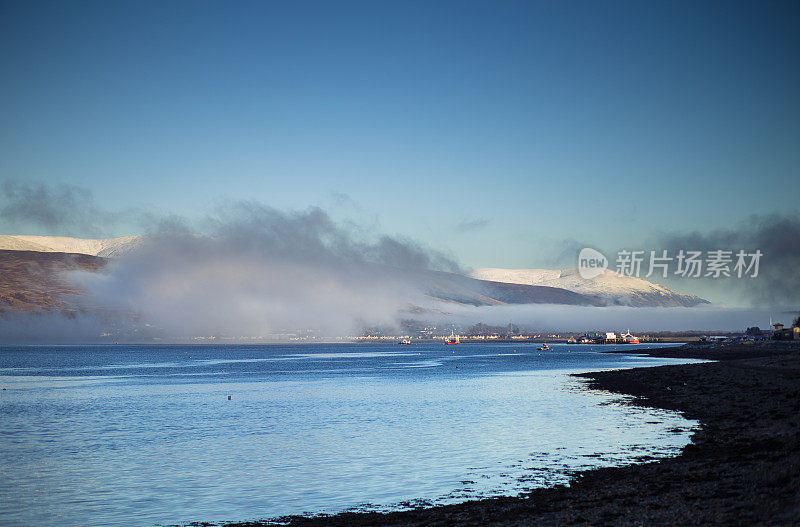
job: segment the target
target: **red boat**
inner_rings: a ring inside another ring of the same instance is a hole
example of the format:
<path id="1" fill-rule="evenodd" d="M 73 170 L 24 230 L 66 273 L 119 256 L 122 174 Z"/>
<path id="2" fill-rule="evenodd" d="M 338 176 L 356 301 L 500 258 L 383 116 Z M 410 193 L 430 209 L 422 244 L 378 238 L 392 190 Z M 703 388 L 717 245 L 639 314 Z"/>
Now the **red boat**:
<path id="1" fill-rule="evenodd" d="M 640 342 L 638 338 L 633 335 L 632 335 L 629 330 L 627 333 L 621 335 L 622 338 L 624 343 L 631 344 L 639 344 Z"/>
<path id="2" fill-rule="evenodd" d="M 453 345 L 460 344 L 459 336 L 455 335 L 451 330 L 451 335 L 445 339 L 445 344 L 449 345 Z"/>

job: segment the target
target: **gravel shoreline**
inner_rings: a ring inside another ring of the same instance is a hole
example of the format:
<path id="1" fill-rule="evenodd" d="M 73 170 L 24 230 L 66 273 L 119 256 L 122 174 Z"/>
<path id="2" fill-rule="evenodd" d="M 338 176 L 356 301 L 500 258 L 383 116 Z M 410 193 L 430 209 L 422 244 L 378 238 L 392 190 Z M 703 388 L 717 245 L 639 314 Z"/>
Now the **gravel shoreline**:
<path id="1" fill-rule="evenodd" d="M 467 525 L 701 525 L 712 524 L 739 525 L 800 525 L 800 347 L 789 345 L 737 346 L 723 347 L 690 346 L 639 351 L 652 356 L 716 359 L 708 363 L 628 369 L 580 374 L 590 387 L 635 396 L 635 404 L 680 411 L 688 418 L 700 420 L 701 426 L 679 456 L 649 463 L 579 472 L 569 487 L 540 488 L 519 497 L 494 498 L 393 513 L 343 513 L 332 516 L 282 518 L 281 525 L 304 526 L 400 525 L 427 526 Z M 226 523 L 225 527 L 261 527 L 277 523 L 263 522 Z"/>

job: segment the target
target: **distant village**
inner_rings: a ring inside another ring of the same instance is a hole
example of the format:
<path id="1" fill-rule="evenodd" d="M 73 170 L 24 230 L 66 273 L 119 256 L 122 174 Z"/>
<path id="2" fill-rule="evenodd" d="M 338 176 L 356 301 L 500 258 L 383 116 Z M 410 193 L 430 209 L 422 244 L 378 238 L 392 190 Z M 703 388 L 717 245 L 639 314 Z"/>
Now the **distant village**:
<path id="1" fill-rule="evenodd" d="M 356 342 L 405 343 L 444 342 L 449 338 L 457 337 L 459 342 L 519 342 L 585 344 L 627 344 L 704 342 L 709 343 L 752 343 L 768 341 L 800 341 L 800 315 L 789 326 L 779 323 L 772 324 L 769 330 L 755 326 L 739 331 L 709 332 L 693 331 L 674 332 L 668 331 L 652 332 L 636 335 L 628 330 L 594 330 L 590 331 L 550 333 L 525 330 L 514 324 L 503 326 L 493 326 L 481 323 L 466 327 L 459 327 L 455 325 L 436 325 L 420 323 L 416 321 L 403 321 L 401 329 L 376 327 L 365 329 L 361 334 L 331 337 L 312 330 L 294 333 L 277 333 L 266 336 L 248 337 L 197 336 L 192 339 L 197 342 L 216 342 L 228 340 L 257 343 L 282 342 Z"/>
<path id="2" fill-rule="evenodd" d="M 500 327 L 483 324 L 476 324 L 467 328 L 458 328 L 454 326 L 419 325 L 413 322 L 405 322 L 403 335 L 374 328 L 352 339 L 361 342 L 390 341 L 443 341 L 453 334 L 458 335 L 461 342 L 480 342 L 484 341 L 505 342 L 541 342 L 587 344 L 632 344 L 666 342 L 753 342 L 771 340 L 800 340 L 800 317 L 799 315 L 789 327 L 777 322 L 768 330 L 763 330 L 757 326 L 749 327 L 740 332 L 733 331 L 710 334 L 697 331 L 675 332 L 665 331 L 634 335 L 628 330 L 545 333 L 526 331 L 513 324 Z"/>

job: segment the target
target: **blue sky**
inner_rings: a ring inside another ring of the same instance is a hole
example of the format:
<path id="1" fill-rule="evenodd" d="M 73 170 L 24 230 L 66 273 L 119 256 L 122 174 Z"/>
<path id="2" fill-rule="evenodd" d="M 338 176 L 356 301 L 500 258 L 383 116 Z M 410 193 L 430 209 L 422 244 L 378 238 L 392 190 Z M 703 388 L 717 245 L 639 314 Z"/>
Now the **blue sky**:
<path id="1" fill-rule="evenodd" d="M 387 233 L 404 235 L 445 250 L 467 266 L 530 267 L 546 265 L 567 239 L 608 249 L 641 245 L 657 231 L 710 230 L 732 226 L 755 214 L 797 212 L 796 184 L 800 170 L 800 37 L 800 3 L 779 2 L 6 2 L 0 5 L 0 179 L 75 185 L 90 189 L 99 205 L 112 210 L 135 206 L 192 217 L 221 199 L 254 199 L 284 210 L 322 206 L 337 218 L 354 218 Z M 109 234 L 132 234 L 135 227 L 122 225 Z"/>

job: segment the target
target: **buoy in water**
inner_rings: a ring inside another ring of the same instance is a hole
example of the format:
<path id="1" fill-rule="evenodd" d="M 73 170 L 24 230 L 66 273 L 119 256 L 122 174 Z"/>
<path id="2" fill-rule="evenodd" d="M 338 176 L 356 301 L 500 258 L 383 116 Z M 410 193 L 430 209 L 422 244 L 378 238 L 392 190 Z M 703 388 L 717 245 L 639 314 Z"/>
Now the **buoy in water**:
<path id="1" fill-rule="evenodd" d="M 231 400 L 231 395 L 228 395 L 227 398 L 229 400 Z"/>

